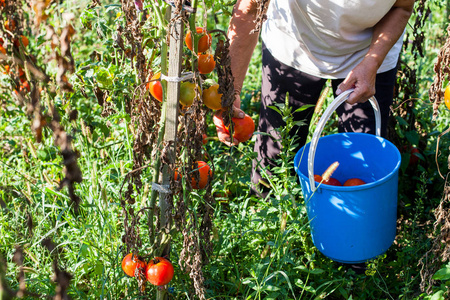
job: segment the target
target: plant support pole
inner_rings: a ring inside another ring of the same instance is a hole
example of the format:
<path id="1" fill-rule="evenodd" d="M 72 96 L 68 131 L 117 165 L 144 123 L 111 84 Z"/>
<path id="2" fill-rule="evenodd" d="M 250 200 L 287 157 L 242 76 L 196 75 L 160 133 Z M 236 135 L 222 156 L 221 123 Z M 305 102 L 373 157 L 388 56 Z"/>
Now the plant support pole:
<path id="1" fill-rule="evenodd" d="M 178 111 L 180 92 L 180 82 L 177 80 L 167 82 L 167 111 L 165 127 L 164 144 L 166 148 L 166 161 L 169 163 L 163 165 L 163 174 L 162 183 L 164 187 L 168 187 L 170 184 L 170 173 L 169 164 L 175 163 L 176 159 L 176 143 L 178 120 Z M 175 20 L 169 28 L 170 28 L 168 33 L 170 37 L 169 48 L 168 78 L 179 78 L 181 74 L 183 47 L 184 24 L 180 18 L 174 14 L 172 9 L 172 20 Z M 161 228 L 165 229 L 165 233 L 169 235 L 170 225 L 170 221 L 167 217 L 171 214 L 167 210 L 169 209 L 168 200 L 169 195 L 168 190 L 160 193 L 161 223 Z M 169 242 L 163 249 L 162 255 L 164 256 L 169 254 Z"/>

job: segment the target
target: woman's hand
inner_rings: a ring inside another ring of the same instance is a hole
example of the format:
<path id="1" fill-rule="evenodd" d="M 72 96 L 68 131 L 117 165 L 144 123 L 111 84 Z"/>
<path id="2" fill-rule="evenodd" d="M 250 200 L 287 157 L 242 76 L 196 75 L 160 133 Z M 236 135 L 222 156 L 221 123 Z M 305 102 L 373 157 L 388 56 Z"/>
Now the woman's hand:
<path id="1" fill-rule="evenodd" d="M 220 141 L 230 147 L 234 145 L 238 145 L 239 143 L 238 139 L 233 139 L 233 142 L 230 135 L 228 131 L 225 129 L 223 120 L 222 116 L 223 112 L 224 111 L 220 110 L 215 113 L 213 120 L 216 127 L 217 135 Z M 232 117 L 235 118 L 241 118 L 241 119 L 245 117 L 245 114 L 239 107 L 233 106 L 232 111 Z"/>
<path id="2" fill-rule="evenodd" d="M 374 64 L 371 65 L 367 60 L 364 60 L 352 70 L 345 79 L 338 87 L 336 94 L 338 95 L 347 90 L 353 87 L 354 91 L 349 96 L 346 102 L 350 104 L 361 103 L 365 102 L 371 97 L 375 95 L 375 82 L 377 69 L 378 67 Z"/>

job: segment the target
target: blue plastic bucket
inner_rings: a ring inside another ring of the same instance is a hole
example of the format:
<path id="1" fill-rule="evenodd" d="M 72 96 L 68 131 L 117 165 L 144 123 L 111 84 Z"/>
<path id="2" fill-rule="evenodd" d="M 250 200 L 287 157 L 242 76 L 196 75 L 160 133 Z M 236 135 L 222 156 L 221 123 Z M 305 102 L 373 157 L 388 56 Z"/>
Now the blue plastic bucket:
<path id="1" fill-rule="evenodd" d="M 313 243 L 321 253 L 333 260 L 344 263 L 358 263 L 367 261 L 385 253 L 395 239 L 396 231 L 397 208 L 398 172 L 402 158 L 397 148 L 389 141 L 379 136 L 361 133 L 345 133 L 335 134 L 318 138 L 328 117 L 325 111 L 322 125 L 320 120 L 312 141 L 300 149 L 294 158 L 294 168 L 298 175 L 306 205 Z M 343 183 L 350 178 L 360 178 L 367 183 L 359 186 L 332 186 L 314 182 L 313 174 L 321 174 L 332 164 L 336 161 L 340 164 L 332 176 Z M 379 113 L 376 109 L 377 121 L 377 131 L 379 135 Z"/>

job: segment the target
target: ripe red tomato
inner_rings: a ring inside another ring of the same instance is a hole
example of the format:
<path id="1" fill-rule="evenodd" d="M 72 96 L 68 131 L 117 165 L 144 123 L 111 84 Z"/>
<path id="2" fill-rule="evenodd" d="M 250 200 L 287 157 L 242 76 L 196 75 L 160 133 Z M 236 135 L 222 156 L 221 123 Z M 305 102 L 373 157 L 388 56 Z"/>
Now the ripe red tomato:
<path id="1" fill-rule="evenodd" d="M 324 180 L 323 183 L 324 184 L 336 186 L 342 186 L 342 185 L 339 180 L 338 180 L 335 178 L 332 177 L 327 180 Z"/>
<path id="2" fill-rule="evenodd" d="M 410 156 L 409 165 L 416 165 L 419 159 L 419 156 L 415 154 L 420 154 L 420 151 L 415 147 L 411 147 L 410 152 Z"/>
<path id="3" fill-rule="evenodd" d="M 244 118 L 240 119 L 241 118 L 231 118 L 234 125 L 234 130 L 233 139 L 239 142 L 244 142 L 250 139 L 253 134 L 255 129 L 255 125 L 253 120 L 250 116 L 246 114 Z M 215 114 L 213 118 L 215 124 L 217 129 L 229 134 L 229 128 L 224 125 L 223 120 L 220 114 Z"/>
<path id="4" fill-rule="evenodd" d="M 27 47 L 29 45 L 29 41 L 27 37 L 23 35 L 22 34 L 20 38 L 22 43 L 24 47 Z M 15 47 L 19 48 L 20 46 L 20 44 L 19 39 L 15 38 L 13 42 Z"/>
<path id="5" fill-rule="evenodd" d="M 153 75 L 150 80 L 147 84 L 146 86 L 152 96 L 159 101 L 162 102 L 163 95 L 163 91 L 161 82 L 158 80 L 160 77 L 161 73 L 159 72 Z"/>
<path id="6" fill-rule="evenodd" d="M 201 189 L 205 188 L 208 183 L 210 177 L 212 177 L 212 173 L 210 168 L 208 164 L 206 162 L 202 161 L 197 161 L 195 166 L 194 167 L 194 172 L 199 172 L 199 179 L 197 182 L 195 175 L 191 175 L 191 184 L 193 189 Z"/>
<path id="7" fill-rule="evenodd" d="M 135 271 L 138 267 L 140 273 L 144 274 L 145 270 L 147 264 L 139 259 L 135 254 L 132 259 L 132 253 L 129 253 L 123 258 L 122 263 L 122 268 L 125 273 L 129 276 L 134 277 L 135 275 Z"/>
<path id="8" fill-rule="evenodd" d="M 450 111 L 450 85 L 448 85 L 445 90 L 444 95 L 445 104 Z"/>
<path id="9" fill-rule="evenodd" d="M 402 153 L 408 153 L 409 151 L 410 156 L 408 166 L 414 166 L 418 163 L 419 159 L 419 156 L 416 154 L 420 154 L 420 152 L 416 147 L 409 145 L 405 145 L 400 148 L 400 149 Z"/>
<path id="10" fill-rule="evenodd" d="M 246 114 L 244 118 L 232 118 L 232 122 L 234 123 L 234 131 L 233 138 L 237 139 L 240 142 L 244 142 L 250 139 L 252 136 L 254 132 L 255 128 L 255 124 L 253 120 L 250 116 Z"/>
<path id="11" fill-rule="evenodd" d="M 222 108 L 221 101 L 222 94 L 218 93 L 219 84 L 215 84 L 204 90 L 202 95 L 203 103 L 209 108 L 214 110 L 218 110 Z"/>
<path id="12" fill-rule="evenodd" d="M 205 29 L 201 27 L 196 27 L 196 30 L 197 34 L 202 34 L 198 41 L 198 45 L 197 49 L 198 53 L 201 53 L 207 51 L 211 45 L 212 40 L 211 35 L 207 33 Z M 187 47 L 192 51 L 194 51 L 193 48 L 193 40 L 192 36 L 191 31 L 188 31 L 185 38 L 185 42 Z"/>
<path id="13" fill-rule="evenodd" d="M 198 57 L 198 69 L 201 75 L 202 74 L 208 74 L 212 72 L 214 70 L 216 63 L 212 54 L 200 54 Z"/>
<path id="14" fill-rule="evenodd" d="M 195 97 L 195 89 L 196 85 L 194 83 L 188 82 L 182 82 L 180 86 L 180 100 L 179 100 L 181 104 L 188 107 L 192 105 Z"/>
<path id="15" fill-rule="evenodd" d="M 342 185 L 345 186 L 356 186 L 366 184 L 366 182 L 358 178 L 352 178 L 347 180 L 346 180 L 344 184 Z"/>
<path id="16" fill-rule="evenodd" d="M 147 280 L 152 284 L 156 286 L 162 286 L 168 284 L 172 280 L 174 273 L 174 267 L 170 261 L 162 257 L 156 257 L 149 262 L 146 269 L 145 274 Z"/>
<path id="17" fill-rule="evenodd" d="M 316 175 L 315 173 L 314 178 L 315 181 L 320 183 L 322 180 L 322 176 L 317 174 Z"/>
<path id="18" fill-rule="evenodd" d="M 208 136 L 204 133 L 202 136 L 202 142 L 204 146 L 206 144 L 208 140 Z"/>

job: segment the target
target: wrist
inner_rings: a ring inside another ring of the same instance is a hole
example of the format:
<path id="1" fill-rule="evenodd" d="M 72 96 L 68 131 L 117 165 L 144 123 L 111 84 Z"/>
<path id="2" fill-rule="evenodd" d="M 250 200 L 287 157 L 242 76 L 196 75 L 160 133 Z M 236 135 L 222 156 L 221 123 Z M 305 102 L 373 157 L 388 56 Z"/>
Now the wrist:
<path id="1" fill-rule="evenodd" d="M 373 54 L 367 54 L 364 58 L 362 62 L 366 68 L 370 71 L 370 70 L 376 72 L 377 72 L 381 65 L 383 61 L 383 59 L 381 59 L 379 55 Z"/>

